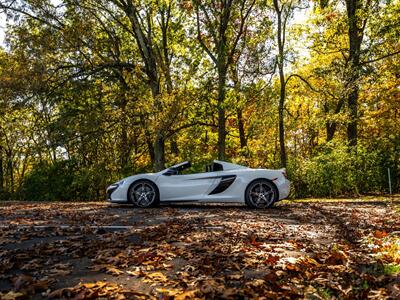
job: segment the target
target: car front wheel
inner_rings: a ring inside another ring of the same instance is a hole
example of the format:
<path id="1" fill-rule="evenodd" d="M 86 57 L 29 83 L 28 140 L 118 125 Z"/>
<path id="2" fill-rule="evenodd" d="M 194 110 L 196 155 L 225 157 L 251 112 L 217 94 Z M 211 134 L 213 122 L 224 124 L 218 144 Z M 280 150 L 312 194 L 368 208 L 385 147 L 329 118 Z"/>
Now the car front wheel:
<path id="1" fill-rule="evenodd" d="M 245 195 L 246 204 L 252 208 L 267 208 L 272 207 L 274 203 L 278 198 L 278 192 L 276 186 L 271 182 L 267 180 L 263 179 L 259 179 L 250 183 L 246 190 Z"/>
<path id="2" fill-rule="evenodd" d="M 145 180 L 140 180 L 133 183 L 129 189 L 129 194 L 128 192 L 130 202 L 136 207 L 146 208 L 147 207 L 153 207 L 159 204 L 159 193 L 157 188 L 155 184 L 149 181 Z"/>

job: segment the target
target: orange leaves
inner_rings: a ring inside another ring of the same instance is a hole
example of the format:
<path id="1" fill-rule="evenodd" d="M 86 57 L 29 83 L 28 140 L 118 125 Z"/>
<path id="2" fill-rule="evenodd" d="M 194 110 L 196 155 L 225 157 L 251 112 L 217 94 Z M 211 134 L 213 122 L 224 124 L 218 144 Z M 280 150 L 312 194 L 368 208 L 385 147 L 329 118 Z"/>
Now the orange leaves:
<path id="1" fill-rule="evenodd" d="M 265 261 L 264 263 L 268 265 L 271 265 L 272 266 L 276 264 L 280 259 L 280 257 L 276 255 L 269 255 Z"/>
<path id="2" fill-rule="evenodd" d="M 395 264 L 400 245 L 396 233 L 379 224 L 380 231 L 371 228 L 369 224 L 358 221 L 368 219 L 379 220 L 383 211 L 353 208 L 349 210 L 343 205 L 320 202 L 316 205 L 297 203 L 284 204 L 286 209 L 276 209 L 272 211 L 250 211 L 246 209 L 209 206 L 195 209 L 183 207 L 173 207 L 148 210 L 133 210 L 125 207 L 109 208 L 103 211 L 108 214 L 104 221 L 95 204 L 79 205 L 79 211 L 93 215 L 82 219 L 71 217 L 71 226 L 52 231 L 42 230 L 23 230 L 22 234 L 29 238 L 22 248 L 19 241 L 11 245 L 18 250 L 10 250 L 9 240 L 21 233 L 16 230 L 3 231 L 6 248 L 0 252 L 0 268 L 5 279 L 9 279 L 13 292 L 1 294 L 2 299 L 46 295 L 43 297 L 82 299 L 186 299 L 243 298 L 299 298 L 308 293 L 311 298 L 324 299 L 324 291 L 329 291 L 329 297 L 352 299 L 364 297 L 367 283 L 374 291 L 387 288 L 383 285 L 387 277 L 381 282 L 369 271 L 360 265 L 377 261 L 390 265 Z M 141 220 L 130 229 L 97 233 L 89 228 L 81 229 L 74 225 L 83 220 L 96 221 L 96 224 L 133 224 L 131 220 Z M 369 247 L 362 243 L 352 244 L 342 232 L 346 230 L 363 235 L 373 245 Z M 49 222 L 62 218 L 64 211 L 60 210 L 51 218 L 51 206 L 47 204 Z M 63 204 L 66 217 L 77 207 Z M 86 274 L 103 280 L 87 282 Z M 398 220 L 394 218 L 390 222 L 392 229 L 397 226 Z M 22 270 L 24 275 L 13 275 L 16 269 Z M 69 281 L 63 282 L 64 275 L 68 274 Z M 34 244 L 38 240 L 52 242 Z M 371 261 L 371 254 L 376 255 L 376 260 Z M 326 213 L 320 213 L 321 207 L 325 209 Z"/>
<path id="3" fill-rule="evenodd" d="M 337 250 L 331 252 L 331 253 L 325 261 L 326 264 L 333 265 L 343 265 L 347 262 L 348 258 L 348 256 L 342 251 L 335 251 Z"/>
<path id="4" fill-rule="evenodd" d="M 338 16 L 335 12 L 331 12 L 325 16 L 326 20 L 330 22 L 335 20 L 339 17 Z"/>
<path id="5" fill-rule="evenodd" d="M 178 300 L 197 299 L 197 295 L 200 295 L 199 290 L 194 290 L 184 291 L 176 289 L 158 288 L 157 291 L 160 295 L 159 299 L 167 300 L 168 299 Z"/>
<path id="6" fill-rule="evenodd" d="M 168 279 L 163 273 L 159 272 L 153 272 L 155 273 L 150 273 L 145 275 L 145 278 L 144 282 L 147 282 L 152 283 L 157 282 L 164 283 L 168 281 Z"/>
<path id="7" fill-rule="evenodd" d="M 301 271 L 301 269 L 298 265 L 290 263 L 289 263 L 285 266 L 286 270 L 293 271 Z"/>
<path id="8" fill-rule="evenodd" d="M 23 293 L 19 292 L 9 291 L 4 293 L 0 292 L 0 299 L 5 300 L 21 300 L 26 298 L 26 295 Z"/>
<path id="9" fill-rule="evenodd" d="M 56 290 L 52 292 L 47 296 L 50 298 L 71 298 L 76 300 L 85 299 L 96 299 L 98 298 L 115 299 L 121 300 L 136 297 L 133 299 L 145 299 L 147 298 L 145 294 L 138 292 L 134 292 L 123 289 L 118 284 L 109 282 L 98 281 L 94 283 L 82 283 L 75 286 L 71 288 L 63 288 Z"/>
<path id="10" fill-rule="evenodd" d="M 116 276 L 123 274 L 124 272 L 116 268 L 111 265 L 106 265 L 102 264 L 104 265 L 96 265 L 90 268 L 95 271 L 103 271 L 107 273 L 108 274 Z"/>
<path id="11" fill-rule="evenodd" d="M 377 230 L 374 232 L 374 236 L 377 238 L 383 238 L 387 236 L 388 234 L 385 230 L 379 231 L 381 230 Z"/>
<path id="12" fill-rule="evenodd" d="M 251 235 L 250 244 L 257 248 L 258 248 L 263 244 L 261 243 L 256 241 L 256 236 L 253 235 L 252 237 Z"/>
<path id="13" fill-rule="evenodd" d="M 123 274 L 124 272 L 116 268 L 112 267 L 107 267 L 106 269 L 106 273 L 113 275 L 117 275 L 116 276 Z"/>

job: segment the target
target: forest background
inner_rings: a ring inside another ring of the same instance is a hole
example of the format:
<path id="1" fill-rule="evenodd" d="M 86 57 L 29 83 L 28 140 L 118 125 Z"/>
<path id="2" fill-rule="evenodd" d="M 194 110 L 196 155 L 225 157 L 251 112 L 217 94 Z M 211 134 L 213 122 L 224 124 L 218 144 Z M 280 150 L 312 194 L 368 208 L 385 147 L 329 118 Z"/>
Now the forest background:
<path id="1" fill-rule="evenodd" d="M 0 0 L 0 12 L 5 39 L 0 48 L 0 199 L 71 200 L 103 199 L 107 185 L 127 175 L 158 170 L 183 160 L 191 160 L 200 173 L 209 160 L 218 158 L 253 167 L 286 168 L 293 185 L 292 197 L 338 196 L 389 192 L 388 168 L 390 172 L 393 192 L 399 192 L 400 185 L 400 0 L 218 0 L 212 1 L 152 0 Z"/>

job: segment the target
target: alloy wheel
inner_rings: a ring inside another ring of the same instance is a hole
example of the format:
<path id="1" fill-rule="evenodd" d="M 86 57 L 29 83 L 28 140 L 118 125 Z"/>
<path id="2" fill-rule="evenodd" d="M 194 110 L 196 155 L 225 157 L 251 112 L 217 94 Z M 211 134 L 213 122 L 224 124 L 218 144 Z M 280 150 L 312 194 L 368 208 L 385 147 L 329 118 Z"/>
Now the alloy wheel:
<path id="1" fill-rule="evenodd" d="M 151 206 L 154 202 L 156 198 L 156 193 L 155 189 L 150 183 L 144 182 L 140 182 L 136 184 L 130 189 L 130 198 L 134 205 L 138 206 L 139 207 L 147 207 Z"/>
<path id="2" fill-rule="evenodd" d="M 270 182 L 265 181 L 261 181 L 263 182 L 256 182 L 251 185 L 249 189 L 248 199 L 251 205 L 252 206 L 258 208 L 263 208 L 270 207 L 275 201 L 276 194 L 273 187 Z"/>

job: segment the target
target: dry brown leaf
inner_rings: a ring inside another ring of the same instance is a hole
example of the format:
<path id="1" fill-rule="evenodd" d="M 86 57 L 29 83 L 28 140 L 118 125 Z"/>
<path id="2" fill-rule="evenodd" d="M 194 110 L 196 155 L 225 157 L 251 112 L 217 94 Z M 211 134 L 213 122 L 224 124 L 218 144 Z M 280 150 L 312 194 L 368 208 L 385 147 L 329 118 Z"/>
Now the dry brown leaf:
<path id="1" fill-rule="evenodd" d="M 159 272 L 153 272 L 155 273 L 150 273 L 145 276 L 146 277 L 145 282 L 154 282 L 152 281 L 161 282 L 165 282 L 169 280 L 167 278 L 163 273 Z"/>
<path id="2" fill-rule="evenodd" d="M 280 259 L 280 257 L 276 255 L 269 255 L 267 259 L 263 262 L 266 264 L 269 265 L 275 265 Z"/>
<path id="3" fill-rule="evenodd" d="M 377 230 L 374 232 L 374 236 L 377 238 L 383 238 L 387 236 L 388 234 L 385 230 L 381 231 Z"/>
<path id="4" fill-rule="evenodd" d="M 243 278 L 243 275 L 241 274 L 231 274 L 227 276 L 228 279 L 233 280 L 239 280 Z"/>
<path id="5" fill-rule="evenodd" d="M 0 299 L 3 300 L 19 300 L 24 298 L 27 296 L 24 293 L 20 292 L 8 291 L 10 292 L 8 292 L 4 294 L 0 293 Z"/>
<path id="6" fill-rule="evenodd" d="M 106 273 L 116 276 L 118 276 L 124 273 L 124 272 L 116 268 L 112 267 L 106 267 Z"/>
<path id="7" fill-rule="evenodd" d="M 192 291 L 187 291 L 183 293 L 179 294 L 174 297 L 174 300 L 183 300 L 192 299 L 196 298 L 196 294 L 199 292 L 196 290 L 190 290 Z"/>
<path id="8" fill-rule="evenodd" d="M 17 291 L 28 286 L 33 282 L 33 278 L 32 277 L 27 275 L 22 274 L 12 279 L 14 286 Z"/>

